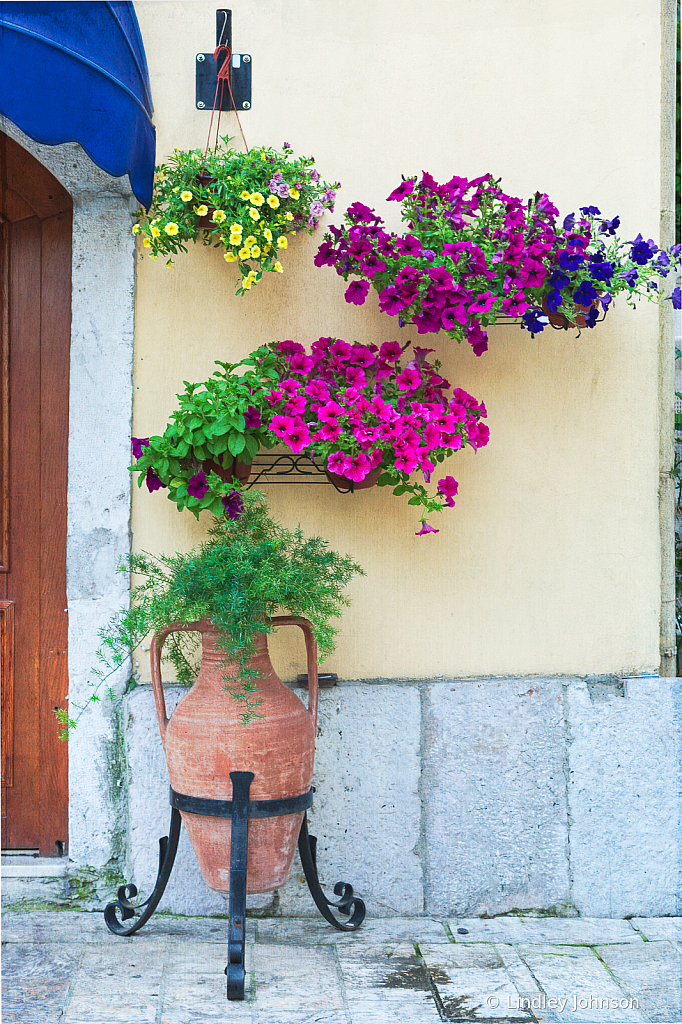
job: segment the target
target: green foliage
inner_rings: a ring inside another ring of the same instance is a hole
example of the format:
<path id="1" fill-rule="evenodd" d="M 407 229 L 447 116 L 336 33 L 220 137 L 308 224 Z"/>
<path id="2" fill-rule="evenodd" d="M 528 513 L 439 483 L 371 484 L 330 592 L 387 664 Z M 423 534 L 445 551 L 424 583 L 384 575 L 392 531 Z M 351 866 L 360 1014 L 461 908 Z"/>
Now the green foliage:
<path id="1" fill-rule="evenodd" d="M 286 142 L 281 152 L 268 147 L 257 147 L 245 153 L 230 149 L 230 138 L 226 136 L 213 152 L 175 150 L 168 163 L 157 167 L 152 205 L 148 213 L 140 209 L 132 232 L 140 235 L 151 257 L 168 256 L 167 266 L 172 266 L 172 256 L 187 251 L 187 242 L 203 239 L 204 244 L 222 247 L 227 262 L 238 263 L 241 275 L 235 292 L 241 295 L 259 281 L 264 271 L 284 272 L 279 258 L 288 245 L 286 236 L 302 230 L 312 233 L 325 209 L 332 209 L 338 183 L 330 185 L 320 180 L 311 157 L 294 158 Z"/>
<path id="2" fill-rule="evenodd" d="M 260 409 L 267 406 L 262 394 L 273 385 L 268 374 L 277 378 L 276 372 L 268 368 L 258 376 L 251 368 L 239 375 L 234 371 L 241 365 L 215 361 L 221 367 L 207 382 L 195 383 L 184 381 L 186 391 L 177 395 L 179 406 L 171 415 L 163 435 L 133 440 L 133 453 L 139 456 L 129 470 L 139 472 L 138 485 L 150 484 L 149 469 L 152 473 L 150 490 L 161 485 L 168 488 L 168 496 L 180 510 L 186 507 L 198 518 L 199 512 L 205 510 L 217 515 L 223 514 L 222 497 L 230 493 L 236 484 L 237 461 L 250 465 L 260 446 L 270 449 L 277 441 L 262 420 Z M 204 479 L 198 489 L 206 491 L 199 496 L 191 491 L 190 480 L 203 471 Z"/>
<path id="3" fill-rule="evenodd" d="M 99 666 L 94 670 L 93 692 L 74 720 L 62 715 L 60 720 L 67 730 L 75 724 L 89 702 L 99 700 L 98 690 L 150 633 L 155 633 L 174 621 L 186 624 L 209 617 L 218 630 L 231 696 L 242 703 L 244 725 L 258 713 L 257 672 L 249 664 L 257 634 L 274 630 L 270 617 L 278 612 L 304 617 L 311 621 L 321 662 L 333 651 L 338 630 L 330 624 L 349 602 L 342 591 L 354 574 L 364 572 L 355 561 L 330 550 L 321 537 L 304 538 L 300 527 L 291 532 L 271 519 L 262 492 L 243 494 L 243 510 L 239 519 L 217 518 L 206 542 L 190 552 L 171 555 L 129 554 L 118 569 L 136 574 L 138 581 L 131 593 L 131 608 L 118 612 L 100 632 Z M 171 633 L 164 647 L 164 656 L 174 665 L 180 683 L 192 684 L 199 666 L 192 633 Z"/>

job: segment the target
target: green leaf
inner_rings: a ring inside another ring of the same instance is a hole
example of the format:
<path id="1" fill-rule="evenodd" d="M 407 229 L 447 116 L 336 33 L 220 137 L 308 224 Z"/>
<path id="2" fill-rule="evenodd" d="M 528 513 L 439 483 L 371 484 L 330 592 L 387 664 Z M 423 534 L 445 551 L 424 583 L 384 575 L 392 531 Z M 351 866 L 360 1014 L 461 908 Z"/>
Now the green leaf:
<path id="1" fill-rule="evenodd" d="M 394 488 L 393 493 L 394 495 L 399 496 L 405 493 L 407 489 L 406 485 L 400 484 Z"/>
<path id="2" fill-rule="evenodd" d="M 228 448 L 232 455 L 237 456 L 245 449 L 245 439 L 243 434 L 237 434 L 236 432 L 232 432 L 228 437 Z"/>

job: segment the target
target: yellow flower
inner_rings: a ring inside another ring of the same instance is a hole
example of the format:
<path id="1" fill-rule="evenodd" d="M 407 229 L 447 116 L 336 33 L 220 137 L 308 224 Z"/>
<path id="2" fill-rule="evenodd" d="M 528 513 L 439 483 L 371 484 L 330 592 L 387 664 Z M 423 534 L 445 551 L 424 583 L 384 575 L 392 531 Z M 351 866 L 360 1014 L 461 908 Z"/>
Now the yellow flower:
<path id="1" fill-rule="evenodd" d="M 141 229 L 139 224 L 136 224 L 132 227 L 132 231 L 133 235 L 138 235 Z"/>
<path id="2" fill-rule="evenodd" d="M 289 194 L 291 198 L 295 200 L 299 198 L 300 193 L 299 192 L 296 188 L 292 187 L 289 190 Z"/>
<path id="3" fill-rule="evenodd" d="M 260 206 L 264 203 L 264 198 L 262 194 L 258 192 L 253 192 L 250 196 L 250 202 L 256 206 Z"/>
<path id="4" fill-rule="evenodd" d="M 158 259 L 158 256 L 150 253 L 149 256 L 149 258 L 155 261 L 159 260 Z"/>
<path id="5" fill-rule="evenodd" d="M 272 248 L 268 245 L 263 248 L 263 255 L 267 255 L 270 251 L 270 248 Z"/>
<path id="6" fill-rule="evenodd" d="M 143 241 L 143 246 L 147 248 L 151 248 L 151 242 L 149 238 L 145 237 Z"/>
<path id="7" fill-rule="evenodd" d="M 224 259 L 228 262 L 236 262 L 238 258 L 233 252 L 229 251 L 224 253 Z"/>
<path id="8" fill-rule="evenodd" d="M 257 281 L 258 276 L 257 272 L 252 270 L 253 271 L 250 271 L 247 279 L 251 282 L 253 283 Z"/>
<path id="9" fill-rule="evenodd" d="M 274 195 L 270 195 L 267 199 L 268 205 L 273 209 L 277 209 L 280 205 L 279 199 Z"/>
<path id="10" fill-rule="evenodd" d="M 170 236 L 174 236 L 178 234 L 179 228 L 176 222 L 168 222 L 165 227 L 165 232 Z"/>
<path id="11" fill-rule="evenodd" d="M 251 249 L 246 247 L 242 247 L 239 252 L 239 257 L 244 260 L 249 258 L 251 254 Z"/>
<path id="12" fill-rule="evenodd" d="M 240 196 L 241 199 L 246 201 L 250 200 L 251 196 L 251 193 L 247 191 L 242 191 L 241 195 Z"/>
<path id="13" fill-rule="evenodd" d="M 180 195 L 181 201 L 188 202 L 192 200 L 193 196 L 192 191 L 184 190 Z"/>
<path id="14" fill-rule="evenodd" d="M 259 257 L 261 253 L 261 248 L 257 245 L 253 245 L 251 248 L 251 257 L 255 259 Z"/>
<path id="15" fill-rule="evenodd" d="M 219 224 L 223 223 L 226 219 L 226 215 L 224 211 L 220 210 L 215 210 L 212 216 L 212 221 Z"/>
<path id="16" fill-rule="evenodd" d="M 242 225 L 239 223 L 234 223 L 230 225 L 230 229 L 231 233 L 237 233 L 241 235 L 243 231 Z"/>
<path id="17" fill-rule="evenodd" d="M 277 240 L 277 249 L 285 249 L 289 246 L 286 238 L 287 237 L 280 235 Z"/>
<path id="18" fill-rule="evenodd" d="M 265 238 L 268 242 L 271 242 L 273 237 L 272 232 L 267 226 L 263 230 L 263 234 Z"/>
<path id="19" fill-rule="evenodd" d="M 242 278 L 242 288 L 247 290 L 251 288 L 253 283 L 251 279 L 249 278 Z"/>
<path id="20" fill-rule="evenodd" d="M 252 234 L 245 239 L 243 243 L 245 247 L 249 247 L 255 245 L 257 241 L 256 237 Z"/>
<path id="21" fill-rule="evenodd" d="M 257 209 L 253 208 L 249 208 L 249 213 L 250 217 L 254 220 L 258 220 L 260 219 L 260 215 Z"/>
<path id="22" fill-rule="evenodd" d="M 291 221 L 294 219 L 293 214 L 289 211 L 287 211 L 284 216 L 287 221 Z"/>
<path id="23" fill-rule="evenodd" d="M 263 153 L 261 153 L 260 157 L 261 161 L 264 161 L 266 158 L 265 154 Z"/>
<path id="24" fill-rule="evenodd" d="M 208 207 L 204 204 L 202 204 L 194 208 L 194 212 L 200 217 L 205 216 L 208 212 Z"/>
<path id="25" fill-rule="evenodd" d="M 279 261 L 275 261 L 274 267 L 275 271 L 279 273 L 283 273 L 284 269 L 282 265 Z"/>
<path id="26" fill-rule="evenodd" d="M 229 237 L 229 244 L 234 245 L 241 245 L 242 240 L 241 235 L 232 233 Z"/>
<path id="27" fill-rule="evenodd" d="M 160 230 L 157 225 L 152 225 L 151 228 L 151 233 L 152 237 L 156 238 L 160 236 Z"/>
<path id="28" fill-rule="evenodd" d="M 173 263 L 171 258 L 170 257 L 166 264 L 166 267 L 172 269 L 176 269 L 175 265 Z"/>

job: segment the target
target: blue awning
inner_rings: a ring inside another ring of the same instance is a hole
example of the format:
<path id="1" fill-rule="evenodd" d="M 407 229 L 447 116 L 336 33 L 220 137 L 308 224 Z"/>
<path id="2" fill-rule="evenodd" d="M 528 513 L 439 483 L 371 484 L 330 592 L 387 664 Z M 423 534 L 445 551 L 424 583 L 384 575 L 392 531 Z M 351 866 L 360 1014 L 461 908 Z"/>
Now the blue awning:
<path id="1" fill-rule="evenodd" d="M 139 27 L 132 2 L 64 1 L 60 2 L 0 2 L 0 111 L 32 139 L 47 146 L 77 141 L 97 165 L 113 176 L 129 175 L 133 192 L 146 208 L 151 204 L 155 157 L 155 129 L 151 119 L 153 109 L 148 71 Z"/>

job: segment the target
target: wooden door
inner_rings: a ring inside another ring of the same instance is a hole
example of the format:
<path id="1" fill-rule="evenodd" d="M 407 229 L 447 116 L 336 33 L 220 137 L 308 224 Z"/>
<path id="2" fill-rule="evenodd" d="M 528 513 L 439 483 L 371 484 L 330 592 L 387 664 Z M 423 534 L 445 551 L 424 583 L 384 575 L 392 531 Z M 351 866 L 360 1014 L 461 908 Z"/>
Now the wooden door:
<path id="1" fill-rule="evenodd" d="M 60 855 L 67 848 L 68 800 L 67 744 L 59 739 L 54 707 L 65 707 L 67 691 L 66 518 L 71 273 L 72 201 L 60 183 L 35 159 L 10 138 L 0 132 L 0 227 L 2 246 L 2 354 L 1 437 L 2 489 L 0 497 L 0 648 L 2 696 L 2 848 L 12 850 L 35 850 L 43 856 Z"/>

